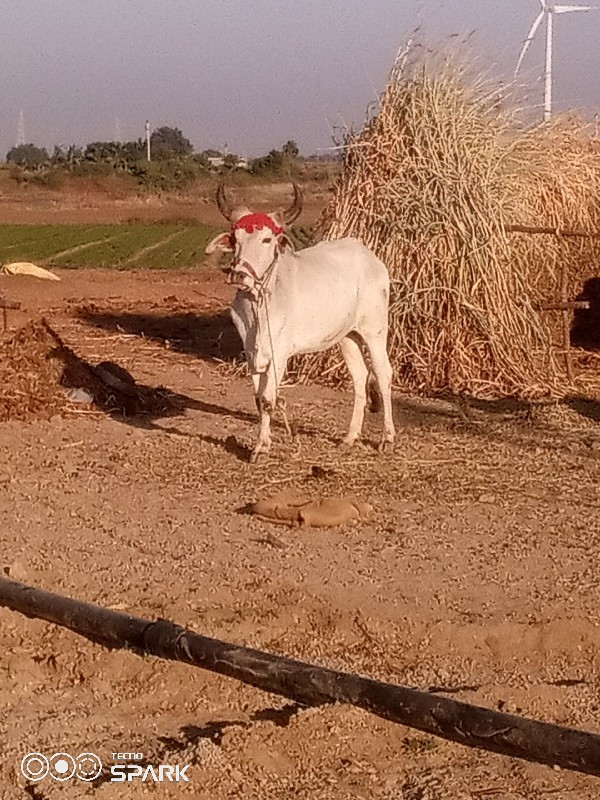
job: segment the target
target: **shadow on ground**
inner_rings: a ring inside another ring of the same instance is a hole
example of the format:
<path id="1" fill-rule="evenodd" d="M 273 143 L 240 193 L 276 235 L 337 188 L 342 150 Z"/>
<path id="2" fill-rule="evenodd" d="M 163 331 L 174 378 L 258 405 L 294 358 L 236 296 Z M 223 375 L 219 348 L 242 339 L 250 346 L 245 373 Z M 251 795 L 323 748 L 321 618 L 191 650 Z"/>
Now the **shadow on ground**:
<path id="1" fill-rule="evenodd" d="M 572 455 L 576 453 L 586 458 L 595 460 L 600 458 L 595 436 L 588 426 L 577 427 L 577 416 L 593 423 L 600 423 L 600 401 L 580 395 L 573 395 L 561 401 L 531 402 L 513 399 L 484 400 L 451 396 L 439 398 L 397 397 L 394 402 L 394 412 L 397 434 L 397 441 L 401 444 L 403 431 L 411 431 L 418 436 L 418 431 L 438 431 L 443 437 L 448 435 L 477 440 L 484 444 L 510 445 L 518 449 L 535 450 Z M 572 415 L 568 423 L 565 414 Z M 565 435 L 565 424 L 569 426 Z"/>
<path id="2" fill-rule="evenodd" d="M 181 416 L 188 409 L 201 409 L 203 404 L 187 395 L 173 391 L 162 386 L 155 387 L 137 383 L 134 377 L 123 368 L 114 362 L 106 361 L 93 366 L 61 341 L 49 351 L 48 358 L 55 360 L 62 369 L 59 379 L 60 386 L 67 392 L 82 392 L 92 398 L 94 406 L 112 417 L 135 427 L 152 429 L 157 427 L 154 422 L 161 419 Z"/>
<path id="3" fill-rule="evenodd" d="M 205 361 L 234 360 L 242 357 L 241 342 L 227 310 L 209 312 L 175 311 L 169 314 L 152 312 L 108 311 L 89 306 L 78 309 L 77 315 L 80 320 L 94 327 L 115 333 L 125 333 L 156 341 L 169 346 L 174 351 L 195 356 Z M 544 428 L 542 419 L 544 410 L 558 405 L 554 402 L 538 402 L 509 398 L 484 400 L 475 398 L 441 395 L 434 398 L 395 397 L 394 404 L 399 430 L 403 427 L 419 427 L 467 425 L 478 422 L 478 427 L 494 426 L 501 422 Z M 574 396 L 566 399 L 563 404 L 584 418 L 600 422 L 600 403 L 594 400 Z M 254 416 L 196 401 L 191 406 L 207 413 L 234 417 L 246 422 L 255 421 Z M 301 421 L 301 409 L 297 407 L 297 415 Z M 480 429 L 478 435 L 485 435 Z"/>
<path id="4" fill-rule="evenodd" d="M 114 333 L 124 333 L 155 341 L 168 346 L 174 351 L 195 356 L 203 360 L 232 360 L 242 355 L 241 342 L 228 311 L 217 311 L 208 313 L 185 311 L 176 311 L 170 314 L 147 312 L 112 311 L 98 309 L 93 306 L 87 306 L 78 309 L 76 313 L 78 319 L 88 325 Z"/>
<path id="5" fill-rule="evenodd" d="M 594 422 L 600 423 L 600 402 L 597 400 L 580 396 L 570 396 L 565 401 L 565 405 L 573 410 L 579 415 Z"/>
<path id="6" fill-rule="evenodd" d="M 201 725 L 186 725 L 179 729 L 179 736 L 158 736 L 156 740 L 156 746 L 150 748 L 153 758 L 145 758 L 134 762 L 144 770 L 149 767 L 156 769 L 157 764 L 178 761 L 174 757 L 181 753 L 186 753 L 186 762 L 192 765 L 202 764 L 202 756 L 189 751 L 202 740 L 207 740 L 213 745 L 218 747 L 222 745 L 223 736 L 229 728 L 251 728 L 254 722 L 269 721 L 278 727 L 286 728 L 294 716 L 307 707 L 296 702 L 292 702 L 280 708 L 268 707 L 258 710 L 251 714 L 247 720 L 241 719 L 212 720 Z M 111 781 L 112 776 L 109 770 L 105 768 L 101 774 L 90 783 L 91 787 L 95 789 Z M 316 704 L 312 707 L 320 707 L 325 704 Z M 31 798 L 38 796 L 30 793 Z"/>
<path id="7" fill-rule="evenodd" d="M 394 412 L 402 424 L 416 427 L 424 425 L 429 426 L 438 424 L 467 423 L 477 421 L 488 421 L 493 424 L 500 421 L 533 422 L 542 409 L 555 405 L 555 403 L 534 403 L 524 400 L 506 398 L 486 400 L 447 394 L 430 397 L 394 397 Z"/>
<path id="8" fill-rule="evenodd" d="M 186 408 L 199 408 L 198 402 L 189 396 L 175 392 L 161 386 L 155 387 L 140 384 L 121 366 L 109 361 L 94 365 L 80 356 L 55 332 L 44 317 L 26 325 L 0 344 L 0 421 L 42 419 L 79 410 L 86 412 L 93 408 L 137 427 L 153 427 L 153 420 L 181 415 Z"/>

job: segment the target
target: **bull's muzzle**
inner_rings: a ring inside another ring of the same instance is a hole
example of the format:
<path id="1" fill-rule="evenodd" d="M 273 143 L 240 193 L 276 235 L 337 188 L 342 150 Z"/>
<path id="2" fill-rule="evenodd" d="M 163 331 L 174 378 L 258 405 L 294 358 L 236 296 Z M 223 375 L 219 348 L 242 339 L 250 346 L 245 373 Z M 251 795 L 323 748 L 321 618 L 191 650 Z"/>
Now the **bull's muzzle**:
<path id="1" fill-rule="evenodd" d="M 229 282 L 232 283 L 242 289 L 254 290 L 256 284 L 259 280 L 255 271 L 249 263 L 245 261 L 241 261 L 234 264 L 229 273 Z"/>
<path id="2" fill-rule="evenodd" d="M 250 275 L 244 270 L 234 269 L 230 270 L 228 279 L 230 283 L 241 287 L 254 285 L 254 281 Z"/>

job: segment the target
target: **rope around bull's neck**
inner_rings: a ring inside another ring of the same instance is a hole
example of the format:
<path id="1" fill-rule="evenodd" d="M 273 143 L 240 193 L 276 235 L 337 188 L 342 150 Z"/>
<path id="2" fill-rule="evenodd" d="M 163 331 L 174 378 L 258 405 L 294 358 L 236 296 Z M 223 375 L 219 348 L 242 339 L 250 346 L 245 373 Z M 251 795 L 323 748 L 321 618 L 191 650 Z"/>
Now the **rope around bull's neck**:
<path id="1" fill-rule="evenodd" d="M 274 376 L 276 401 L 279 394 L 279 382 L 275 357 L 268 302 L 272 292 L 267 288 L 267 284 L 274 272 L 278 259 L 278 254 L 276 250 L 273 259 L 261 280 L 258 292 L 258 303 L 263 302 L 264 304 L 268 335 L 271 354 L 271 360 Z M 256 318 L 257 330 L 260 324 L 260 319 L 257 312 Z"/>
<path id="2" fill-rule="evenodd" d="M 280 385 L 278 376 L 275 356 L 268 301 L 271 295 L 270 291 L 266 285 L 273 273 L 278 260 L 279 254 L 276 252 L 272 261 L 262 278 L 260 282 L 257 294 L 257 305 L 263 302 L 264 304 L 271 358 L 275 387 L 275 408 L 279 399 L 279 389 Z M 292 436 L 292 432 L 284 405 L 280 405 L 280 409 L 286 430 L 287 434 Z M 260 323 L 258 308 L 255 308 L 256 325 L 258 334 Z"/>
<path id="3" fill-rule="evenodd" d="M 260 325 L 259 306 L 264 304 L 272 366 L 274 375 L 276 396 L 277 397 L 279 390 L 279 381 L 275 359 L 274 346 L 271 325 L 268 300 L 271 294 L 267 286 L 269 281 L 272 276 L 278 260 L 278 253 L 275 252 L 273 259 L 261 279 L 257 282 L 256 301 L 252 303 L 252 296 L 250 295 L 252 306 L 254 312 L 257 334 L 259 333 Z"/>

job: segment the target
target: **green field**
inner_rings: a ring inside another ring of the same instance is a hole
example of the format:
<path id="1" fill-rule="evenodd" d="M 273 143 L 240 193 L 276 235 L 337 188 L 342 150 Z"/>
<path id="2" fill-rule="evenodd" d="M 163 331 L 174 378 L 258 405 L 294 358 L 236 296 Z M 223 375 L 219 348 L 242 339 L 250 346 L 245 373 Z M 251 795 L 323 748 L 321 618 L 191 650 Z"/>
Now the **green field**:
<path id="1" fill-rule="evenodd" d="M 18 261 L 30 261 L 39 265 L 72 268 L 82 267 L 147 268 L 161 269 L 194 267 L 203 264 L 205 244 L 218 232 L 217 228 L 202 225 L 168 224 L 67 225 L 0 225 L 0 264 Z"/>

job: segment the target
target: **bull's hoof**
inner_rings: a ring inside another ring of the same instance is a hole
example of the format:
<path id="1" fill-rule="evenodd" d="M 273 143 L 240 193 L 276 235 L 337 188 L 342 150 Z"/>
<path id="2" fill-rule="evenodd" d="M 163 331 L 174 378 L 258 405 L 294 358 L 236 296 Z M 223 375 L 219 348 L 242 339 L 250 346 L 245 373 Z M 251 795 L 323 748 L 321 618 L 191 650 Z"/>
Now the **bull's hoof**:
<path id="1" fill-rule="evenodd" d="M 377 449 L 379 453 L 392 453 L 394 449 L 394 441 L 384 440 L 379 443 L 379 444 Z"/>
<path id="2" fill-rule="evenodd" d="M 293 461 L 299 461 L 302 457 L 303 450 L 300 441 L 298 441 L 293 443 L 291 451 L 289 455 L 289 459 Z"/>
<path id="3" fill-rule="evenodd" d="M 271 449 L 271 441 L 269 440 L 265 442 L 261 441 L 257 442 L 250 456 L 249 462 L 253 464 L 266 459 Z"/>
<path id="4" fill-rule="evenodd" d="M 356 443 L 358 439 L 348 439 L 346 438 L 341 441 L 339 445 L 339 450 L 343 453 L 349 453 L 353 450 Z"/>

